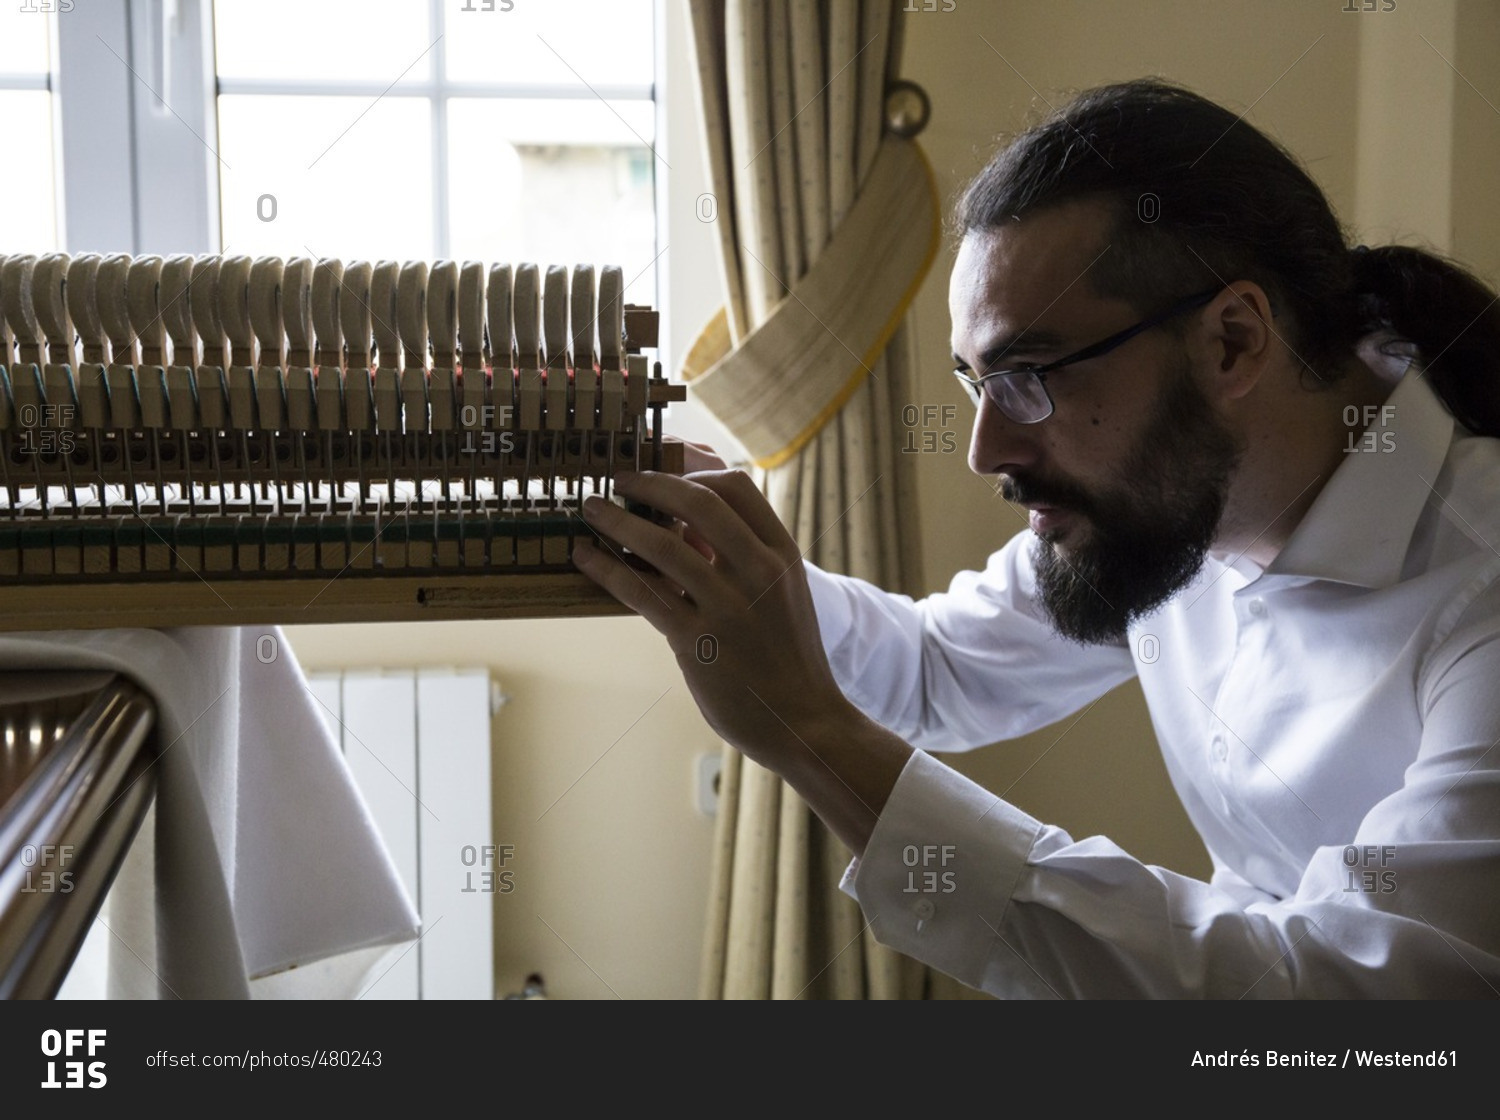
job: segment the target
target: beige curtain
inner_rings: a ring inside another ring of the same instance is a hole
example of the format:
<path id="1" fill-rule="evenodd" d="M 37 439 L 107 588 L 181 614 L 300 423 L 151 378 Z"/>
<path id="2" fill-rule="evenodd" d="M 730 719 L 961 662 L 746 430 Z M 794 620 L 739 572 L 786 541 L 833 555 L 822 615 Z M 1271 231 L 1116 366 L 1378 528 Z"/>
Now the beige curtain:
<path id="1" fill-rule="evenodd" d="M 886 128 L 886 92 L 899 67 L 902 10 L 888 0 L 688 0 L 727 295 L 726 307 L 704 330 L 681 369 L 692 393 L 751 451 L 772 504 L 813 563 L 913 594 L 919 581 L 914 543 L 914 497 L 896 435 L 901 407 L 914 401 L 907 308 L 936 251 L 939 225 L 932 176 L 914 141 Z M 780 778 L 726 748 L 700 995 L 706 998 L 923 998 L 952 992 L 948 982 L 874 942 L 858 907 L 837 887 L 850 855 Z"/>

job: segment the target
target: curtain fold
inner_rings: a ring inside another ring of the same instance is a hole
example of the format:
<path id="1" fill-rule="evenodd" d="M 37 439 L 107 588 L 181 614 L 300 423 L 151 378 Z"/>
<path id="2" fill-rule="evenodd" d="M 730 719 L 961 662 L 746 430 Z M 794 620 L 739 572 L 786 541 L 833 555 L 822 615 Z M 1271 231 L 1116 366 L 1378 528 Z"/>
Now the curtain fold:
<path id="1" fill-rule="evenodd" d="M 906 308 L 931 263 L 938 239 L 935 188 L 915 143 L 886 131 L 885 84 L 899 74 L 901 9 L 888 0 L 685 0 L 690 15 L 709 174 L 716 197 L 726 306 L 693 347 L 681 373 L 703 402 L 756 454 L 763 490 L 811 562 L 911 594 L 921 585 L 911 533 L 900 534 L 896 515 L 915 521 L 911 481 L 893 435 L 893 417 L 913 396 Z M 700 992 L 704 998 L 922 998 L 953 989 L 922 966 L 875 943 L 856 904 L 837 888 L 851 855 L 780 778 L 725 747 Z M 777 352 L 788 347 L 815 363 L 804 373 L 788 373 Z M 767 400 L 792 414 L 761 423 Z"/>

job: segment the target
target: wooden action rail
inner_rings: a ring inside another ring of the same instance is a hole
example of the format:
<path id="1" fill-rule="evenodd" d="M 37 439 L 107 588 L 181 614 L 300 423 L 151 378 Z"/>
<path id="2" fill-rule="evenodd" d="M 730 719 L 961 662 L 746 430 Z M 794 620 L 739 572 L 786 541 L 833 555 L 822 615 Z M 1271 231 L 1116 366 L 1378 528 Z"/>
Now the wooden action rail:
<path id="1" fill-rule="evenodd" d="M 613 499 L 612 479 L 621 469 L 683 470 L 682 447 L 662 435 L 663 410 L 685 396 L 642 351 L 657 346 L 658 313 L 624 302 L 621 269 L 520 264 L 359 262 L 267 257 L 84 255 L 0 256 L 0 630 L 537 617 L 623 613 L 617 602 L 571 567 L 572 543 L 591 534 L 577 513 L 585 496 Z"/>

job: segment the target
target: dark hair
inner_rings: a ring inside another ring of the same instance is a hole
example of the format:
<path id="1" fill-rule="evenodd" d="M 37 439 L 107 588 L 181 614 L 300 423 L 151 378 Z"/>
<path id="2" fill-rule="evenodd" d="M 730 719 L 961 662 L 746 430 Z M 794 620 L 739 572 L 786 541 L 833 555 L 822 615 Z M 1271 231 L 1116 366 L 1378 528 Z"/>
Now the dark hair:
<path id="1" fill-rule="evenodd" d="M 1360 337 L 1382 329 L 1415 344 L 1433 387 L 1459 422 L 1473 432 L 1500 437 L 1500 308 L 1494 290 L 1458 264 L 1425 250 L 1401 246 L 1352 247 L 1321 189 L 1289 152 L 1230 110 L 1176 84 L 1158 79 L 1141 79 L 1089 89 L 1012 139 L 964 189 L 952 217 L 957 236 L 993 227 L 1031 211 L 1079 200 L 1098 199 L 1112 209 L 1111 248 L 1088 273 L 1092 289 L 1103 296 L 1124 299 L 1143 315 L 1213 284 L 1248 279 L 1265 289 L 1282 324 L 1278 331 L 1313 377 L 1324 383 L 1337 376 Z"/>

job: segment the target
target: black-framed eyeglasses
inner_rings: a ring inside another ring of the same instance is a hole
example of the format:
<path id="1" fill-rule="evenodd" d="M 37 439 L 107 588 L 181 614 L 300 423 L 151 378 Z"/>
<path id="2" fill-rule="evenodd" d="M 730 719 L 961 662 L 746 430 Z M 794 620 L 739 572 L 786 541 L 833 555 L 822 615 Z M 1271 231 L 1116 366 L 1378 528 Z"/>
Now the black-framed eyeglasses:
<path id="1" fill-rule="evenodd" d="M 977 409 L 984 396 L 1009 419 L 1018 423 L 1036 423 L 1046 419 L 1053 413 L 1054 405 L 1045 383 L 1047 374 L 1063 367 L 1108 353 L 1143 332 L 1181 314 L 1207 304 L 1222 288 L 1216 287 L 1189 296 L 1168 308 L 1102 340 L 1058 360 L 1041 365 L 1025 365 L 973 377 L 965 368 L 954 368 L 953 375 L 965 388 Z"/>

